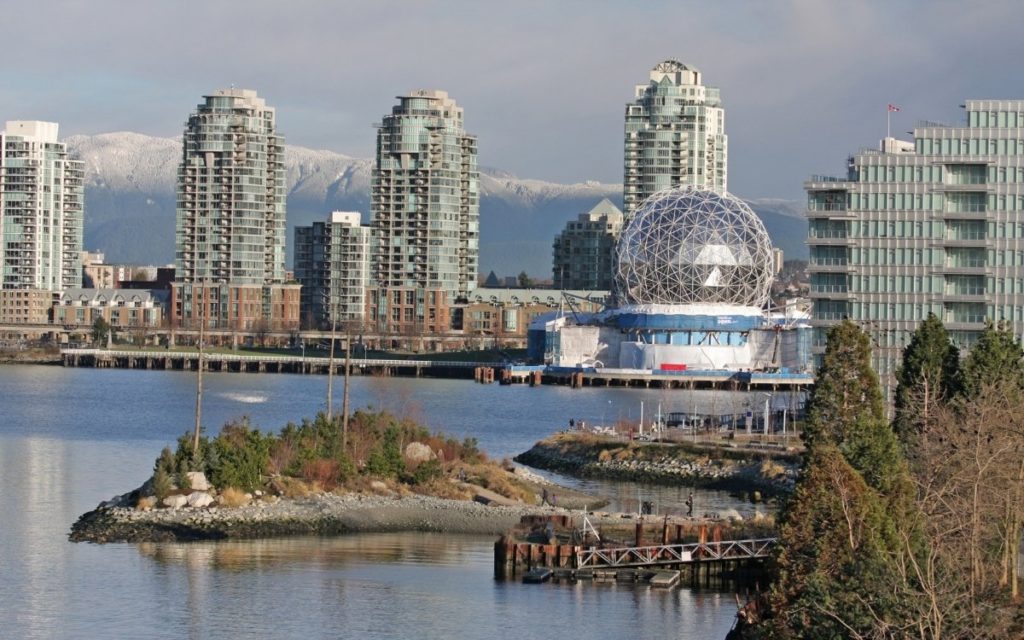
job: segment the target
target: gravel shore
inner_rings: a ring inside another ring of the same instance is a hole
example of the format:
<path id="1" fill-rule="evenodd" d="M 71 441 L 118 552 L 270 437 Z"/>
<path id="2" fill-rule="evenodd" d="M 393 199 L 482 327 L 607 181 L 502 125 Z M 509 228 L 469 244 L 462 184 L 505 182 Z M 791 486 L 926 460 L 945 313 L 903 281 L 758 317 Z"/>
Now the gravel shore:
<path id="1" fill-rule="evenodd" d="M 344 533 L 416 531 L 485 534 L 501 534 L 517 524 L 524 515 L 565 512 L 559 509 L 526 505 L 501 506 L 415 495 L 398 497 L 354 494 L 342 495 L 323 493 L 299 499 L 282 499 L 274 502 L 260 501 L 238 508 L 219 507 L 145 510 L 105 504 L 81 516 L 71 529 L 69 539 L 76 542 L 85 541 L 95 543 L 173 541 L 255 538 L 295 535 L 327 535 Z"/>

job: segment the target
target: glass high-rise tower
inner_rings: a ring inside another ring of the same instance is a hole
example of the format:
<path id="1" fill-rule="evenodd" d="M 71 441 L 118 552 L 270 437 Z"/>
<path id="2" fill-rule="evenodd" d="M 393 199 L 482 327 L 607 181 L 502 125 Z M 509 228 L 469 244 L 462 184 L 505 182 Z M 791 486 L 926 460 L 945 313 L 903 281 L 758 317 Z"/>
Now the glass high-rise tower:
<path id="1" fill-rule="evenodd" d="M 814 176 L 805 185 L 808 202 L 811 295 L 816 352 L 822 353 L 828 328 L 846 317 L 860 324 L 872 337 L 874 366 L 890 398 L 901 353 L 918 324 L 931 312 L 942 319 L 956 344 L 967 348 L 975 342 L 988 321 L 1009 323 L 1017 337 L 1024 335 L 1024 100 L 969 100 L 965 102 L 966 127 L 926 122 L 913 129 L 913 142 L 885 138 L 877 150 L 864 150 L 850 157 L 845 177 Z"/>
<path id="2" fill-rule="evenodd" d="M 570 220 L 561 233 L 557 235 L 553 243 L 553 264 L 552 275 L 555 289 L 600 290 L 609 291 L 613 285 L 615 269 L 615 246 L 623 226 L 623 214 L 612 202 L 605 198 L 588 212 L 579 215 L 575 221 Z"/>
<path id="3" fill-rule="evenodd" d="M 399 102 L 378 126 L 376 160 L 372 175 L 371 212 L 373 235 L 372 267 L 374 286 L 370 303 L 370 320 L 388 328 L 426 331 L 446 330 L 447 306 L 476 287 L 478 271 L 479 189 L 476 137 L 466 133 L 463 127 L 463 109 L 443 91 L 417 90 L 398 97 Z"/>
<path id="4" fill-rule="evenodd" d="M 284 165 L 284 140 L 276 131 L 275 111 L 251 89 L 221 89 L 205 97 L 188 119 L 183 137 L 182 159 L 178 171 L 174 317 L 188 325 L 203 317 L 209 325 L 251 330 L 263 326 L 286 328 L 298 323 L 298 286 L 284 287 L 286 185 Z"/>
<path id="5" fill-rule="evenodd" d="M 725 193 L 727 189 L 727 139 L 724 126 L 724 113 L 718 88 L 704 86 L 699 69 L 675 60 L 665 60 L 651 70 L 648 84 L 636 85 L 635 100 L 626 106 L 625 129 L 624 210 L 627 217 L 649 196 L 666 188 L 687 185 Z"/>
<path id="6" fill-rule="evenodd" d="M 326 327 L 341 321 L 362 321 L 366 306 L 366 290 L 369 282 L 370 228 L 361 224 L 360 212 L 348 212 L 334 211 L 326 221 L 317 221 L 308 226 L 298 226 L 295 230 L 295 276 L 302 286 L 301 303 L 304 321 L 311 327 Z"/>
<path id="7" fill-rule="evenodd" d="M 0 132 L 0 243 L 0 289 L 57 292 L 82 285 L 81 254 L 83 240 L 83 196 L 84 162 L 68 158 L 66 145 L 58 141 L 58 123 L 37 121 L 8 121 L 4 131 Z"/>

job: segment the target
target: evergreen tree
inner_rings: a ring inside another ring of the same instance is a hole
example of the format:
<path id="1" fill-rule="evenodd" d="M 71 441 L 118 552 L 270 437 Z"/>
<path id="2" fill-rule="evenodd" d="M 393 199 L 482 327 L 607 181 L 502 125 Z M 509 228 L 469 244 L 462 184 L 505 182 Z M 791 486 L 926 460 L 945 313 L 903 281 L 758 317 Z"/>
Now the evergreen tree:
<path id="1" fill-rule="evenodd" d="M 868 336 L 853 323 L 847 320 L 830 329 L 826 350 L 808 401 L 808 421 L 803 435 L 809 449 L 819 446 L 834 445 L 842 452 L 846 460 L 861 474 L 867 483 L 899 505 L 900 511 L 909 508 L 910 488 L 905 463 L 896 437 L 884 416 L 882 397 L 877 376 L 870 364 L 870 342 Z"/>
<path id="2" fill-rule="evenodd" d="M 895 397 L 895 416 L 894 427 L 907 451 L 914 450 L 914 441 L 936 406 L 950 398 L 956 386 L 959 374 L 959 351 L 951 342 L 943 323 L 933 314 L 929 313 L 926 319 L 920 324 L 903 353 L 901 366 L 897 373 L 897 387 Z"/>
<path id="3" fill-rule="evenodd" d="M 807 423 L 803 436 L 809 447 L 818 442 L 841 444 L 855 422 L 866 417 L 884 421 L 883 403 L 877 376 L 870 364 L 871 347 L 869 337 L 853 322 L 846 320 L 829 330 L 825 353 L 807 402 Z"/>
<path id="4" fill-rule="evenodd" d="M 889 637 L 881 633 L 888 621 L 904 619 L 916 601 L 894 587 L 895 566 L 892 551 L 901 545 L 896 524 L 878 493 L 869 487 L 836 447 L 822 443 L 809 452 L 803 475 L 782 516 L 779 534 L 780 552 L 776 560 L 777 577 L 768 596 L 769 618 L 759 631 L 772 638 L 829 639 L 855 637 Z"/>
<path id="5" fill-rule="evenodd" d="M 1000 322 L 998 326 L 989 323 L 977 342 L 971 349 L 960 369 L 958 393 L 966 398 L 976 396 L 984 384 L 1000 384 L 1005 383 L 1018 390 L 1024 389 L 1024 352 L 1008 324 Z"/>

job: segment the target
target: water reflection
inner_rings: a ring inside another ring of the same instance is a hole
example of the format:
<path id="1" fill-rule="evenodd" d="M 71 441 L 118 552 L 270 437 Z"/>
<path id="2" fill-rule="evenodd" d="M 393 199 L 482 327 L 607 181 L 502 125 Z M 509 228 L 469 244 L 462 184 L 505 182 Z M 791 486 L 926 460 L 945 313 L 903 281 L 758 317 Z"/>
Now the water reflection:
<path id="1" fill-rule="evenodd" d="M 479 544 L 481 537 L 430 533 L 386 533 L 367 535 L 352 535 L 333 537 L 300 537 L 257 540 L 220 541 L 184 543 L 143 543 L 136 545 L 140 554 L 158 564 L 243 572 L 273 569 L 286 565 L 292 568 L 299 566 L 322 569 L 370 563 L 411 564 L 415 565 L 430 564 L 450 565 L 463 563 L 467 547 L 472 549 Z"/>
<path id="2" fill-rule="evenodd" d="M 639 634 L 678 638 L 722 638 L 731 624 L 735 610 L 730 595 L 691 589 L 657 592 L 645 586 L 569 584 L 526 585 L 493 579 L 493 537 L 398 534 L 175 545 L 73 544 L 66 540 L 71 522 L 97 503 L 139 485 L 150 473 L 159 450 L 189 428 L 194 379 L 185 373 L 0 366 L 0 398 L 4 398 L 4 419 L 0 421 L 0 611 L 4 612 L 0 636 L 14 638 L 280 638 L 299 637 L 540 639 L 562 636 L 630 637 Z M 592 411 L 611 400 L 633 406 L 643 391 L 483 386 L 466 382 L 392 379 L 372 386 L 364 379 L 353 386 L 354 405 L 365 406 L 392 391 L 409 412 L 419 407 L 427 422 L 461 437 L 474 436 L 496 457 L 518 453 L 562 425 L 569 413 Z M 256 424 L 275 430 L 289 420 L 312 414 L 323 402 L 323 377 L 220 374 L 210 377 L 211 399 L 204 412 L 212 426 L 247 412 Z M 266 402 L 243 402 L 228 394 L 266 397 Z M 624 505 L 633 498 L 625 484 L 618 491 Z"/>

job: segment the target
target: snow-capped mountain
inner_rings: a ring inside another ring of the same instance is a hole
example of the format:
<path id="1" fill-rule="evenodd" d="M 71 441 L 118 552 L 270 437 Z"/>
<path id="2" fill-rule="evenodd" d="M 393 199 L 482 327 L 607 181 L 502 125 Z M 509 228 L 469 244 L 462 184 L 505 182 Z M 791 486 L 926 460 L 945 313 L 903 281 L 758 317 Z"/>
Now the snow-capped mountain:
<path id="1" fill-rule="evenodd" d="M 107 261 L 150 264 L 174 261 L 175 196 L 176 171 L 181 152 L 180 139 L 154 137 L 126 132 L 67 138 L 70 153 L 86 162 L 85 248 L 106 251 Z M 524 270 L 535 277 L 550 278 L 552 240 L 568 221 L 606 197 L 621 205 L 621 185 L 592 182 L 563 184 L 520 178 L 497 169 L 481 169 L 480 264 L 482 273 L 514 274 Z M 369 220 L 369 190 L 372 160 L 350 157 L 330 151 L 287 146 L 285 154 L 288 189 L 287 205 L 289 252 L 294 227 L 324 219 L 331 210 L 362 211 L 364 222 Z M 785 250 L 788 257 L 806 257 L 806 225 L 795 202 L 774 201 L 750 202 L 761 217 L 774 241 Z"/>

